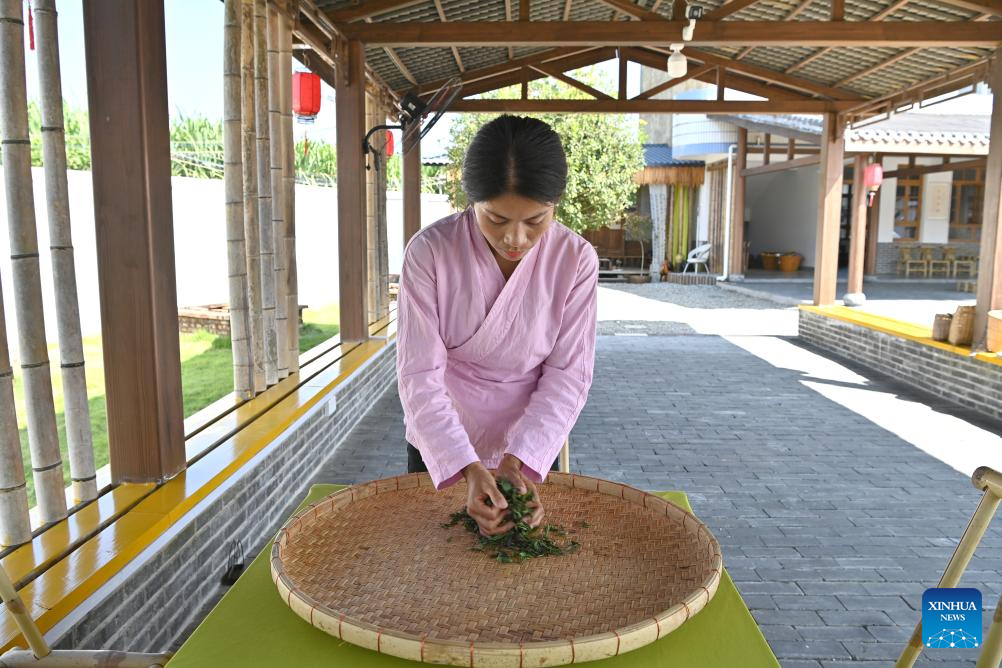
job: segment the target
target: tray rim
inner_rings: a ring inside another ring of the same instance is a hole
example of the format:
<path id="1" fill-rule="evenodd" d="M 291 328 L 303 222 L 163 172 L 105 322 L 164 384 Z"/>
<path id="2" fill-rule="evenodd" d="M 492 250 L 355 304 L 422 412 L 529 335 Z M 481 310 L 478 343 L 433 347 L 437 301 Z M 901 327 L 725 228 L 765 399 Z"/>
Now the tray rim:
<path id="1" fill-rule="evenodd" d="M 555 666 L 609 658 L 657 641 L 678 628 L 705 607 L 716 593 L 723 569 L 722 556 L 719 543 L 708 527 L 691 512 L 664 498 L 625 484 L 585 475 L 552 471 L 543 484 L 579 488 L 617 497 L 646 508 L 664 507 L 666 516 L 680 516 L 683 529 L 689 521 L 694 522 L 697 538 L 708 542 L 713 548 L 710 574 L 681 602 L 643 621 L 601 633 L 558 640 L 519 643 L 475 642 L 432 639 L 393 629 L 388 630 L 331 609 L 292 587 L 281 560 L 281 553 L 299 523 L 312 513 L 315 518 L 322 506 L 348 505 L 358 500 L 382 493 L 418 487 L 434 487 L 428 473 L 404 474 L 349 486 L 332 493 L 305 507 L 287 519 L 275 536 L 270 553 L 271 578 L 282 600 L 301 618 L 313 626 L 342 640 L 380 653 L 420 662 L 462 666 L 519 667 L 537 665 Z"/>

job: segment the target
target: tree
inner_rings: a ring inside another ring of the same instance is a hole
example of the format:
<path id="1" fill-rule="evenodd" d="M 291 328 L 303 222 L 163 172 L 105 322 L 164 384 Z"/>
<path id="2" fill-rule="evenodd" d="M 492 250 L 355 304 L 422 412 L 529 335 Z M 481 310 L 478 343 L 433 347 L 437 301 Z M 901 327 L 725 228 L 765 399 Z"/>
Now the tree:
<path id="1" fill-rule="evenodd" d="M 627 115 L 566 113 L 534 115 L 549 124 L 560 135 L 568 161 L 568 178 L 566 190 L 557 207 L 556 218 L 565 225 L 578 232 L 599 227 L 619 220 L 624 210 L 633 202 L 637 188 L 632 176 L 643 167 L 643 130 L 635 131 Z M 462 159 L 477 129 L 499 114 L 461 114 L 450 127 L 451 145 L 448 154 L 452 166 L 448 171 L 445 190 L 451 202 L 458 210 L 468 205 L 460 181 Z M 590 99 L 587 94 L 560 81 L 545 79 L 529 83 L 529 97 L 553 99 Z M 574 73 L 575 78 L 599 90 L 608 90 L 612 84 L 596 68 L 585 68 Z M 513 86 L 481 95 L 485 99 L 512 99 L 520 96 L 520 87 Z"/>

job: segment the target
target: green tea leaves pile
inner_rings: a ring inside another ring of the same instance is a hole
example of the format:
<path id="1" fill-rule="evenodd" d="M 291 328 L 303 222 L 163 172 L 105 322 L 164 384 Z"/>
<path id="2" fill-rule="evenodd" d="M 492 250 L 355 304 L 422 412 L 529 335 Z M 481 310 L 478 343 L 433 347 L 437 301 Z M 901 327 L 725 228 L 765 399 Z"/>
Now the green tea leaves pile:
<path id="1" fill-rule="evenodd" d="M 567 533 L 562 527 L 546 524 L 533 529 L 527 523 L 532 514 L 532 509 L 527 504 L 534 499 L 532 493 L 519 494 L 517 490 L 508 480 L 499 479 L 496 484 L 507 501 L 510 518 L 515 524 L 514 528 L 507 532 L 496 536 L 481 536 L 477 522 L 464 510 L 451 514 L 450 522 L 440 525 L 444 528 L 449 528 L 461 523 L 470 532 L 476 535 L 479 540 L 478 545 L 471 549 L 484 552 L 501 563 L 521 562 L 536 557 L 570 554 L 579 548 L 579 543 L 573 540 L 567 540 Z M 584 527 L 588 526 L 586 522 L 581 522 L 580 526 Z"/>

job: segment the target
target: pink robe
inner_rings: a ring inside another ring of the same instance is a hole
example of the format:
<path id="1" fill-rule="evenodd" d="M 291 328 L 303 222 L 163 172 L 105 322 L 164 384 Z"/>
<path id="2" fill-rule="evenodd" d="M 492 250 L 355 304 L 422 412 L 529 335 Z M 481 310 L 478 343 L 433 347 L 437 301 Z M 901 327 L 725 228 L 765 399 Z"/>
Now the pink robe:
<path id="1" fill-rule="evenodd" d="M 423 229 L 408 243 L 401 272 L 398 298 L 397 363 L 399 396 L 403 407 L 407 440 L 418 449 L 438 490 L 460 480 L 463 467 L 478 460 L 495 469 L 506 452 L 522 460 L 525 474 L 536 483 L 543 480 L 584 405 L 592 381 L 596 335 L 598 259 L 592 244 L 555 220 L 506 281 L 477 222 L 471 206 Z"/>

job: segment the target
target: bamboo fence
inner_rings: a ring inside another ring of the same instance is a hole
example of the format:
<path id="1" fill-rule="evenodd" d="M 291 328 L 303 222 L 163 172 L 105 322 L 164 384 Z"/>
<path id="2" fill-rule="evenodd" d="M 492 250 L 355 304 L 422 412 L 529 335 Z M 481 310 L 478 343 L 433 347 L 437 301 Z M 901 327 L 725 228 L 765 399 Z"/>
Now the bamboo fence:
<path id="1" fill-rule="evenodd" d="M 272 6 L 268 15 L 267 47 L 268 65 L 268 110 L 270 149 L 270 185 L 272 196 L 271 210 L 272 214 L 272 233 L 275 306 L 277 375 L 280 380 L 288 376 L 288 358 L 289 352 L 288 339 L 285 264 L 284 186 L 283 177 L 284 135 L 282 131 L 280 63 L 279 49 L 280 45 L 278 12 Z"/>
<path id="2" fill-rule="evenodd" d="M 295 218 L 295 146 L 293 138 L 292 101 L 292 21 L 287 11 L 281 14 L 280 47 L 281 104 L 284 145 L 283 179 L 285 190 L 283 219 L 285 230 L 284 246 L 285 258 L 285 287 L 288 336 L 287 335 L 289 373 L 299 372 L 298 280 L 297 276 Z"/>
<path id="3" fill-rule="evenodd" d="M 55 292 L 61 372 L 63 387 L 65 428 L 72 483 L 70 487 L 74 506 L 97 498 L 97 488 L 93 444 L 81 332 L 67 182 L 67 170 L 56 7 L 55 0 L 37 0 L 34 8 L 40 90 L 42 145 L 53 282 Z"/>
<path id="4" fill-rule="evenodd" d="M 24 25 L 21 0 L 0 0 L 0 126 L 7 197 L 7 215 L 20 355 L 27 415 L 28 437 L 40 517 L 42 523 L 51 523 L 66 517 L 67 508 L 44 325 L 37 233 L 34 209 L 27 107 L 24 52 Z"/>
<path id="5" fill-rule="evenodd" d="M 247 263 L 248 302 L 250 314 L 250 334 L 255 394 L 266 389 L 264 359 L 264 339 L 262 311 L 260 240 L 260 229 L 258 223 L 258 191 L 255 121 L 254 44 L 255 0 L 241 0 L 241 72 L 242 160 L 243 166 L 242 173 L 244 206 L 243 210 Z"/>
<path id="6" fill-rule="evenodd" d="M 248 323 L 248 266 L 244 233 L 243 204 L 243 169 L 241 159 L 241 45 L 240 0 L 226 0 L 224 10 L 224 81 L 223 90 L 224 177 L 228 275 L 229 279 L 230 318 L 233 365 L 234 391 L 241 400 L 251 399 L 254 394 L 254 380 L 251 345 Z"/>

